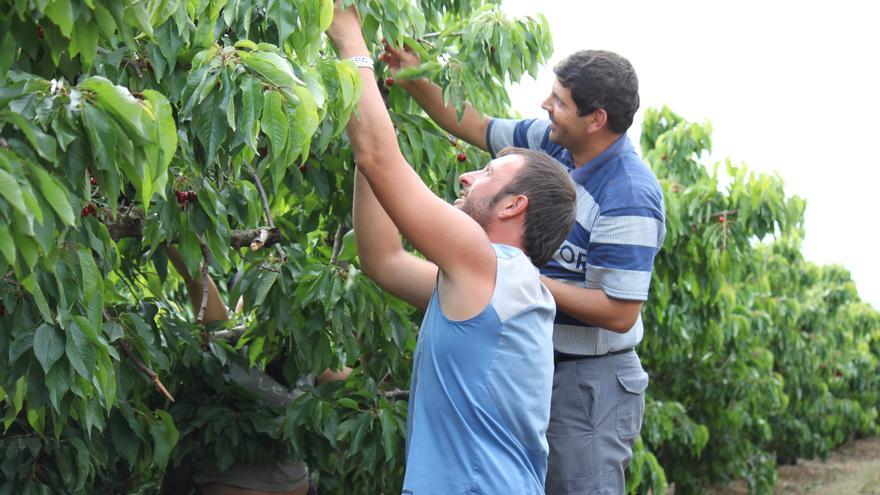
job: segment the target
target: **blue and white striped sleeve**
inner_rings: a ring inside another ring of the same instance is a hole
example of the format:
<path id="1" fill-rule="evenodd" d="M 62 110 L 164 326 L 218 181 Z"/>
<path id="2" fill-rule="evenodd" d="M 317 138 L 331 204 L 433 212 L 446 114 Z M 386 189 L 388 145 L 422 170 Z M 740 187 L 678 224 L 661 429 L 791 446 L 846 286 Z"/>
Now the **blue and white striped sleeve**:
<path id="1" fill-rule="evenodd" d="M 496 119 L 490 120 L 487 130 L 486 141 L 489 153 L 494 157 L 504 148 L 511 146 L 537 150 L 541 150 L 551 123 L 547 120 L 533 119 Z"/>
<path id="2" fill-rule="evenodd" d="M 660 248 L 665 237 L 665 228 L 662 196 L 657 204 L 642 206 L 618 206 L 602 210 L 596 221 L 591 232 L 585 270 L 585 287 L 602 289 L 608 296 L 619 299 L 646 301 L 648 296 L 654 259 Z"/>

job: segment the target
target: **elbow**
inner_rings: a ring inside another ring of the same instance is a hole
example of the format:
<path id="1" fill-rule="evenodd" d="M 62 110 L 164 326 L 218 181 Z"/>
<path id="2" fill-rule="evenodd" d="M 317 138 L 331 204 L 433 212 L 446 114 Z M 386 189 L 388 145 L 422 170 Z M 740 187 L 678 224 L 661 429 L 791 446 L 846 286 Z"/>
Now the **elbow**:
<path id="1" fill-rule="evenodd" d="M 605 328 L 612 331 L 622 334 L 629 332 L 635 325 L 638 319 L 639 314 L 637 313 L 634 315 L 623 315 L 617 318 L 612 319 Z"/>
<path id="2" fill-rule="evenodd" d="M 375 281 L 379 270 L 376 269 L 375 265 L 367 260 L 360 258 L 360 269 L 362 273 L 370 279 Z"/>
<path id="3" fill-rule="evenodd" d="M 355 161 L 358 172 L 359 170 L 366 177 L 370 177 L 377 164 L 377 154 L 372 152 L 372 150 L 364 152 L 361 150 L 355 153 Z"/>
<path id="4" fill-rule="evenodd" d="M 358 258 L 360 271 L 369 278 L 375 281 L 377 276 L 381 272 L 376 261 L 373 257 L 364 254 L 364 250 L 358 247 Z"/>

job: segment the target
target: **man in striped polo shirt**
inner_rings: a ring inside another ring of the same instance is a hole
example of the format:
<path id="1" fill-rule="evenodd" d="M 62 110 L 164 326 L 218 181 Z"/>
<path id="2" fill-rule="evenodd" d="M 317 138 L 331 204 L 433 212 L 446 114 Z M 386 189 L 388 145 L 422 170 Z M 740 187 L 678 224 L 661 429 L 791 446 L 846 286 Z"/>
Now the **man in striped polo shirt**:
<path id="1" fill-rule="evenodd" d="M 641 160 L 626 135 L 639 104 L 637 75 L 628 60 L 612 52 L 588 50 L 574 53 L 555 67 L 556 78 L 550 96 L 541 104 L 549 119 L 512 120 L 487 118 L 468 105 L 460 121 L 454 108 L 444 104 L 440 87 L 423 79 L 398 82 L 440 126 L 452 134 L 493 154 L 508 145 L 545 151 L 569 171 L 577 192 L 577 219 L 574 229 L 541 273 L 558 304 L 554 340 L 556 364 L 548 440 L 551 448 L 546 486 L 548 494 L 624 493 L 624 471 L 632 456 L 632 446 L 641 428 L 648 378 L 634 349 L 644 337 L 640 309 L 648 294 L 654 258 L 665 237 L 663 193 L 651 169 Z M 414 53 L 386 46 L 383 58 L 392 72 L 420 63 Z"/>

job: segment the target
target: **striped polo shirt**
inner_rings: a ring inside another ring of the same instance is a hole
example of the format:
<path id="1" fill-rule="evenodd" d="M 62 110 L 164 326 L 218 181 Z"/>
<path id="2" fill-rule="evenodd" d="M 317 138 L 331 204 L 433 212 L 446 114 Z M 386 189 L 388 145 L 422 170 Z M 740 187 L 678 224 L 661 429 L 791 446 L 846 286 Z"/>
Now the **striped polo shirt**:
<path id="1" fill-rule="evenodd" d="M 648 295 L 654 259 L 665 238 L 665 214 L 661 187 L 652 171 L 641 159 L 625 134 L 599 155 L 582 166 L 576 166 L 569 151 L 550 140 L 550 121 L 545 119 L 528 119 L 524 120 L 492 119 L 487 130 L 487 144 L 493 156 L 506 146 L 513 146 L 543 151 L 555 159 L 568 171 L 575 185 L 577 196 L 577 214 L 574 228 L 542 272 L 546 276 L 583 287 L 602 289 L 608 296 L 618 299 L 645 301 Z M 559 310 L 555 321 L 554 344 L 556 351 L 584 355 L 599 355 L 637 345 L 642 339 L 644 331 L 640 315 L 630 332 L 623 334 L 587 325 Z"/>

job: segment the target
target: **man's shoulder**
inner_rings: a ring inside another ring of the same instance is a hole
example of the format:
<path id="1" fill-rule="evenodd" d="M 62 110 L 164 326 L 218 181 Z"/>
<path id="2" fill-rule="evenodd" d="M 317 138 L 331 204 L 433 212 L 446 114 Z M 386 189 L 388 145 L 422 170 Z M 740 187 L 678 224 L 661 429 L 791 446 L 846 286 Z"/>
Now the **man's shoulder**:
<path id="1" fill-rule="evenodd" d="M 634 151 L 628 151 L 619 154 L 611 159 L 606 167 L 592 181 L 591 193 L 599 205 L 601 211 L 612 209 L 632 207 L 644 207 L 662 210 L 663 200 L 662 188 L 655 174 L 644 160 Z"/>
<path id="2" fill-rule="evenodd" d="M 533 118 L 521 119 L 491 118 L 487 130 L 487 144 L 493 156 L 500 152 L 504 147 L 512 146 L 542 151 L 558 160 L 563 162 L 563 148 L 549 139 L 550 123 L 548 119 Z"/>
<path id="3" fill-rule="evenodd" d="M 530 259 L 520 249 L 505 245 L 494 244 L 498 261 L 498 272 L 496 276 L 496 285 L 492 300 L 493 305 L 501 320 L 506 320 L 512 316 L 529 308 L 555 307 L 552 296 L 540 280 L 538 269 L 532 264 Z"/>

